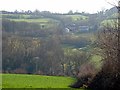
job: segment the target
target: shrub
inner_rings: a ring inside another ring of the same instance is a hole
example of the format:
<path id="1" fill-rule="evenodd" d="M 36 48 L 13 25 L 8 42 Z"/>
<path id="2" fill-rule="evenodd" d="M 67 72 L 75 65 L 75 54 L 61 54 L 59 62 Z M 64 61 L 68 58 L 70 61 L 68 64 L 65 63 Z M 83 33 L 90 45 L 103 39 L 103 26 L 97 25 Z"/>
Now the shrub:
<path id="1" fill-rule="evenodd" d="M 16 68 L 13 72 L 13 73 L 20 74 L 27 74 L 27 71 L 25 69 L 19 68 L 17 70 Z"/>
<path id="2" fill-rule="evenodd" d="M 87 63 L 83 64 L 80 68 L 80 69 L 79 73 L 77 77 L 77 82 L 76 82 L 72 85 L 70 87 L 74 88 L 87 87 L 90 83 L 95 75 L 96 75 L 97 71 L 94 66 L 90 63 Z"/>

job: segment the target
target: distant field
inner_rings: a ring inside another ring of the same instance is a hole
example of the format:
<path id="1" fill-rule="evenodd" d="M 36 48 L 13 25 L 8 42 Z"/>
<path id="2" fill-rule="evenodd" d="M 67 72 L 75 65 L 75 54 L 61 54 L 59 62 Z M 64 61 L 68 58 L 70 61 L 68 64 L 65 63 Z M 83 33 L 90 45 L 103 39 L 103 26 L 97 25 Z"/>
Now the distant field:
<path id="1" fill-rule="evenodd" d="M 23 19 L 28 18 L 31 16 L 29 15 L 17 14 L 2 14 L 2 17 L 5 18 L 25 18 Z"/>
<path id="2" fill-rule="evenodd" d="M 43 23 L 49 22 L 51 19 L 47 18 L 42 18 L 40 19 L 10 19 L 10 20 L 15 21 L 22 22 L 20 21 L 30 22 Z"/>
<path id="3" fill-rule="evenodd" d="M 26 22 L 39 23 L 50 23 L 48 24 L 53 23 L 59 22 L 57 20 L 50 18 L 45 18 L 41 17 L 34 19 L 31 18 L 31 15 L 27 15 L 17 14 L 2 14 L 2 18 L 6 18 L 12 20 L 12 21 L 21 22 L 21 21 L 24 22 L 22 21 Z"/>
<path id="4" fill-rule="evenodd" d="M 88 19 L 88 17 L 81 15 L 67 15 L 65 16 L 70 17 L 73 18 L 71 19 L 75 21 L 79 20 L 83 20 Z"/>
<path id="5" fill-rule="evenodd" d="M 45 22 L 52 21 L 56 21 L 55 19 L 49 18 L 44 18 L 42 17 L 38 19 L 39 18 L 35 19 L 30 19 L 31 17 L 31 15 L 17 14 L 2 14 L 3 19 L 4 18 L 8 18 L 15 21 L 21 21 L 34 22 L 34 21 L 37 22 Z M 79 15 L 64 15 L 62 16 L 66 17 L 64 16 L 72 18 L 73 21 L 82 20 L 86 20 L 89 18 L 87 16 Z M 58 22 L 59 21 L 57 21 L 57 22 Z"/>
<path id="6" fill-rule="evenodd" d="M 22 22 L 35 23 L 42 25 L 44 25 L 46 29 L 47 28 L 50 28 L 55 26 L 56 24 L 57 26 L 58 21 L 50 18 L 41 18 L 37 19 L 9 19 L 12 21 L 18 22 Z"/>
<path id="7" fill-rule="evenodd" d="M 96 35 L 95 37 L 94 33 L 76 33 L 75 36 L 79 36 L 85 38 L 87 38 L 94 42 L 96 39 Z"/>
<path id="8" fill-rule="evenodd" d="M 33 75 L 17 74 L 3 74 L 2 77 L 3 80 L 2 81 L 3 88 L 69 88 L 68 86 L 75 81 L 75 79 L 70 77 L 54 76 L 49 76 Z"/>

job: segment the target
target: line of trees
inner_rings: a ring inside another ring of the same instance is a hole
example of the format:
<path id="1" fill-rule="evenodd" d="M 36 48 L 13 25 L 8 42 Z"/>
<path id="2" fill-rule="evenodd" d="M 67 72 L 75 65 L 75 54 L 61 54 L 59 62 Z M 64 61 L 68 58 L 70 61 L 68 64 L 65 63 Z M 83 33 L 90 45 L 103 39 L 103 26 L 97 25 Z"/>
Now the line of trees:
<path id="1" fill-rule="evenodd" d="M 3 43 L 2 44 L 2 57 L 3 68 L 2 68 L 4 73 L 22 73 L 35 74 L 54 75 L 77 75 L 79 70 L 80 66 L 90 58 L 84 51 L 77 50 L 65 49 L 62 47 L 65 43 L 69 44 L 70 41 L 72 45 L 76 44 L 78 42 L 80 45 L 85 46 L 90 44 L 90 42 L 89 40 L 85 40 L 84 42 L 84 38 L 76 39 L 72 40 L 72 37 L 70 37 L 70 34 L 68 39 L 65 34 L 63 34 L 61 29 L 59 25 L 51 29 L 46 30 L 42 30 L 39 25 L 35 23 L 19 22 L 12 21 L 6 20 L 3 19 L 2 36 Z"/>
<path id="2" fill-rule="evenodd" d="M 86 53 L 79 51 L 73 51 L 69 49 L 67 49 L 64 51 L 61 47 L 61 45 L 58 38 L 55 36 L 51 37 L 51 38 L 46 40 L 42 40 L 34 38 L 28 38 L 11 35 L 12 36 L 3 36 L 2 54 L 3 64 L 3 72 L 6 73 L 26 73 L 37 74 L 54 75 L 77 75 L 79 70 L 80 65 L 87 61 L 89 57 L 86 56 Z"/>

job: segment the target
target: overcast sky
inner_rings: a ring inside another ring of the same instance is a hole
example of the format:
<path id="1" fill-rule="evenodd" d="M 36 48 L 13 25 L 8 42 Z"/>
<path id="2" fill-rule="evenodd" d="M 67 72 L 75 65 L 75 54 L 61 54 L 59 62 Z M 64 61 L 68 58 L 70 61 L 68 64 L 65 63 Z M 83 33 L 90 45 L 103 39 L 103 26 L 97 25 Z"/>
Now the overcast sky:
<path id="1" fill-rule="evenodd" d="M 54 12 L 65 13 L 71 10 L 75 11 L 73 12 L 77 11 L 82 12 L 82 11 L 90 13 L 94 13 L 101 10 L 108 9 L 112 7 L 113 7 L 113 6 L 107 3 L 106 0 L 4 0 L 0 0 L 0 10 L 5 10 L 10 11 L 19 10 L 17 11 L 24 10 L 30 10 L 35 11 L 33 10 L 37 9 L 41 11 L 49 11 Z M 114 0 L 110 0 L 111 1 L 116 1 Z M 108 2 L 109 0 L 107 0 Z"/>

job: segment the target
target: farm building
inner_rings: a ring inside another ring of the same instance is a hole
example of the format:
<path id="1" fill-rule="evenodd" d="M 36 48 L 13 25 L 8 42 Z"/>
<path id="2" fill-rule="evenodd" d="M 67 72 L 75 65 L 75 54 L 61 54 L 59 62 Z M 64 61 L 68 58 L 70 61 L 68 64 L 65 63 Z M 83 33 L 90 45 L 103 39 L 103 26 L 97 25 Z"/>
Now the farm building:
<path id="1" fill-rule="evenodd" d="M 82 25 L 72 24 L 68 24 L 70 25 L 66 25 L 65 30 L 65 32 L 88 32 L 89 30 L 89 26 Z"/>
<path id="2" fill-rule="evenodd" d="M 89 31 L 89 26 L 79 26 L 79 31 L 84 32 Z"/>

